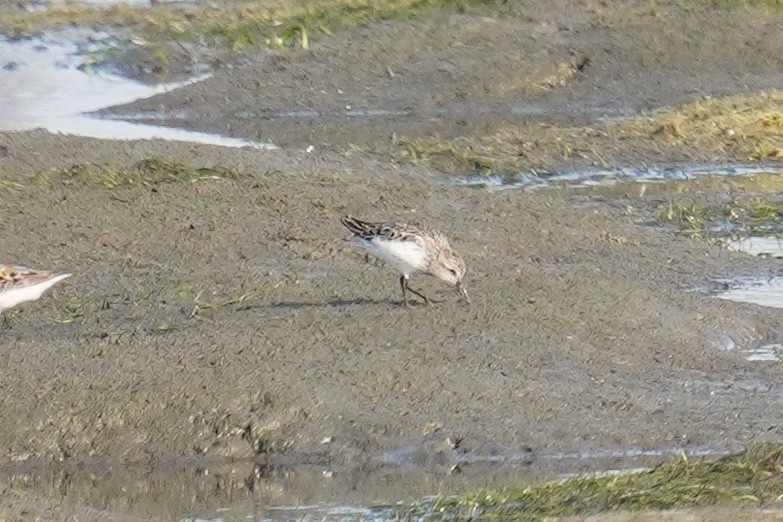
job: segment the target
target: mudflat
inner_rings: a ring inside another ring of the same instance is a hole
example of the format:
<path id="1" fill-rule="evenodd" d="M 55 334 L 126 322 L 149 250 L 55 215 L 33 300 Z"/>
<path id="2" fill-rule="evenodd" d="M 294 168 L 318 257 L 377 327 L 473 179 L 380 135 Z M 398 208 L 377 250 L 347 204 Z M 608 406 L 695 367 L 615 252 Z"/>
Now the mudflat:
<path id="1" fill-rule="evenodd" d="M 547 472 L 560 455 L 621 455 L 625 451 L 733 451 L 749 443 L 781 440 L 780 365 L 748 361 L 742 351 L 779 341 L 783 318 L 773 309 L 715 299 L 707 291 L 725 277 L 776 274 L 779 260 L 757 258 L 675 234 L 655 219 L 670 197 L 634 184 L 608 191 L 554 187 L 537 190 L 494 190 L 456 185 L 456 172 L 411 157 L 403 142 L 429 137 L 477 139 L 511 127 L 524 135 L 531 155 L 554 128 L 565 133 L 608 117 L 628 116 L 697 99 L 779 86 L 783 14 L 758 7 L 725 8 L 669 2 L 560 2 L 526 3 L 523 11 L 504 16 L 450 11 L 373 23 L 311 38 L 307 49 L 251 49 L 216 65 L 211 79 L 110 111 L 117 115 L 163 113 L 165 124 L 276 143 L 278 150 L 237 149 L 161 141 L 121 142 L 55 135 L 42 131 L 0 133 L 0 239 L 3 261 L 72 272 L 74 276 L 38 301 L 9 314 L 0 336 L 0 441 L 6 463 L 170 462 L 177 459 L 260 461 L 276 466 L 317 465 L 332 469 L 400 465 L 446 473 L 471 461 L 503 460 Z M 413 278 L 412 285 L 444 302 L 403 308 L 395 273 L 369 258 L 339 224 L 344 213 L 372 220 L 422 221 L 443 231 L 467 263 L 471 305 L 459 301 L 456 291 L 428 277 Z M 704 157 L 720 163 L 747 159 L 712 149 L 657 148 L 633 140 L 614 143 L 607 164 L 635 166 Z M 690 197 L 713 203 L 732 198 L 731 187 L 706 184 Z M 550 169 L 594 167 L 596 157 L 576 155 L 544 162 Z"/>

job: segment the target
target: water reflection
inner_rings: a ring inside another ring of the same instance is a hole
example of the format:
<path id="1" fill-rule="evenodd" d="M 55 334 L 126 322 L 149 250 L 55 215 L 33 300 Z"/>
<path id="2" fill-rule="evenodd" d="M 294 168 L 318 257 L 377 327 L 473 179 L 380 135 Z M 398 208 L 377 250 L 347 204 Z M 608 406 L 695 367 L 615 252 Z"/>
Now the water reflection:
<path id="1" fill-rule="evenodd" d="M 195 460 L 174 464 L 158 463 L 148 466 L 130 466 L 119 464 L 79 465 L 37 469 L 28 466 L 0 469 L 0 489 L 8 496 L 37 499 L 42 506 L 52 502 L 59 506 L 69 506 L 72 511 L 96 510 L 107 519 L 117 519 L 117 515 L 130 516 L 142 519 L 189 520 L 344 520 L 396 520 L 410 512 L 412 507 L 443 494 L 454 495 L 482 488 L 496 488 L 516 484 L 532 484 L 569 477 L 576 473 L 585 474 L 632 471 L 652 466 L 673 455 L 712 456 L 728 453 L 711 448 L 691 448 L 686 452 L 678 447 L 652 449 L 625 448 L 544 454 L 536 461 L 507 461 L 500 463 L 492 459 L 470 459 L 470 463 L 453 470 L 403 467 L 383 464 L 301 465 L 294 467 L 273 466 L 256 462 L 211 463 Z"/>
<path id="2" fill-rule="evenodd" d="M 460 475 L 402 472 L 394 468 L 373 467 L 344 468 L 327 474 L 323 466 L 299 466 L 294 469 L 276 468 L 248 463 L 222 466 L 193 466 L 166 470 L 165 465 L 148 469 L 113 467 L 0 474 L 0 485 L 7 496 L 11 491 L 34 498 L 49 499 L 66 504 L 75 511 L 85 507 L 105 513 L 107 519 L 112 515 L 125 515 L 142 519 L 189 520 L 289 520 L 293 519 L 324 520 L 342 517 L 365 520 L 394 520 L 396 511 L 414 502 L 426 500 L 425 493 L 463 492 L 474 486 L 498 486 L 492 471 L 481 469 L 482 478 Z M 513 469 L 505 473 L 506 484 Z"/>

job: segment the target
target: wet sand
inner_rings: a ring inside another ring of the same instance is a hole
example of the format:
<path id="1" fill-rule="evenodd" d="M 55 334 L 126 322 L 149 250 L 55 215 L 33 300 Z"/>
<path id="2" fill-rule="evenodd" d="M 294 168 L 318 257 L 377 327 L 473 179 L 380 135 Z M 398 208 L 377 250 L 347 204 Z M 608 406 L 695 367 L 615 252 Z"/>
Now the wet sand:
<path id="1" fill-rule="evenodd" d="M 661 199 L 632 190 L 602 196 L 583 190 L 494 191 L 452 185 L 445 173 L 400 159 L 390 135 L 477 135 L 509 121 L 509 105 L 539 105 L 534 117 L 516 115 L 511 120 L 534 130 L 543 121 L 577 121 L 744 89 L 779 85 L 779 48 L 772 37 L 783 17 L 750 9 L 703 18 L 684 15 L 674 3 L 649 10 L 645 1 L 625 11 L 591 4 L 581 10 L 533 7 L 533 19 L 456 16 L 353 29 L 314 41 L 312 51 L 258 51 L 208 80 L 116 111 L 162 110 L 189 114 L 171 124 L 248 139 L 268 138 L 284 148 L 268 151 L 160 141 L 119 142 L 54 135 L 41 131 L 0 133 L 3 261 L 72 272 L 74 276 L 36 303 L 19 308 L 2 331 L 0 438 L 7 464 L 88 463 L 94 460 L 159 464 L 185 459 L 256 461 L 279 467 L 313 464 L 336 471 L 387 466 L 443 474 L 474 461 L 506 460 L 545 476 L 558 470 L 557 455 L 614 455 L 627 449 L 730 452 L 752 442 L 781 440 L 780 364 L 747 361 L 740 350 L 778 341 L 783 319 L 774 309 L 713 299 L 701 291 L 722 277 L 777 273 L 780 261 L 753 257 L 675 235 L 654 223 Z M 425 276 L 414 280 L 414 286 L 445 300 L 438 305 L 402 308 L 395 274 L 368 259 L 340 226 L 339 216 L 348 213 L 370 219 L 421 220 L 444 231 L 467 262 L 471 306 L 458 302 L 456 292 Z M 203 169 L 204 175 L 107 188 L 91 181 L 113 169 L 142 168 L 151 157 Z M 590 65 L 560 89 L 535 88 L 558 63 L 571 60 L 573 48 L 590 55 Z M 414 118 L 344 118 L 345 105 L 411 110 Z M 627 150 L 628 165 L 673 159 L 671 155 Z M 320 113 L 316 120 L 265 116 L 304 107 Z M 730 43 L 706 46 L 721 36 Z"/>

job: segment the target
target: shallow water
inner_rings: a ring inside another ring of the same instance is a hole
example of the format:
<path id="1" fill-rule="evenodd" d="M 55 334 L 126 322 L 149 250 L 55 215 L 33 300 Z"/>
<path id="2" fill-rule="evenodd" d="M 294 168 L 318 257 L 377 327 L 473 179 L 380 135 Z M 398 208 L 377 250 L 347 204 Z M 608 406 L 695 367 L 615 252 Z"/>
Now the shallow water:
<path id="1" fill-rule="evenodd" d="M 0 471 L 0 483 L 6 490 L 42 499 L 49 499 L 78 511 L 86 507 L 108 515 L 187 520 L 358 520 L 396 520 L 413 506 L 433 500 L 442 494 L 454 495 L 484 487 L 501 487 L 513 484 L 531 484 L 567 478 L 576 474 L 588 473 L 597 475 L 636 472 L 654 465 L 662 458 L 684 454 L 682 448 L 664 448 L 654 449 L 629 448 L 616 450 L 555 453 L 540 456 L 541 464 L 516 464 L 476 461 L 453 472 L 439 469 L 413 469 L 390 465 L 352 467 L 348 466 L 327 466 L 267 467 L 250 463 L 141 467 L 99 465 L 75 468 L 41 469 L 19 467 Z M 688 456 L 722 455 L 726 452 L 708 448 L 696 448 L 686 451 Z"/>
<path id="2" fill-rule="evenodd" d="M 745 350 L 742 351 L 746 356 L 746 360 L 760 362 L 775 362 L 781 360 L 781 355 L 783 352 L 783 344 L 777 343 L 770 344 L 766 344 L 757 348 Z"/>
<path id="3" fill-rule="evenodd" d="M 138 140 L 155 138 L 235 147 L 273 148 L 273 145 L 172 128 L 139 124 L 120 120 L 100 119 L 87 113 L 149 97 L 206 79 L 209 75 L 202 75 L 183 82 L 148 85 L 97 70 L 90 66 L 90 55 L 122 44 L 119 38 L 107 32 L 73 28 L 63 31 L 49 32 L 34 38 L 15 40 L 0 38 L 0 106 L 4 107 L 3 117 L 0 121 L 0 130 L 19 131 L 42 128 L 51 132 L 105 139 Z"/>
<path id="4" fill-rule="evenodd" d="M 748 303 L 775 308 L 783 308 L 783 277 L 775 276 L 777 277 L 739 277 L 722 281 L 729 288 L 719 293 L 715 297 L 737 302 Z"/>
<path id="5" fill-rule="evenodd" d="M 576 188 L 581 188 L 602 185 L 610 185 L 625 182 L 637 182 L 658 183 L 687 180 L 707 176 L 746 176 L 780 171 L 779 169 L 771 166 L 744 164 L 730 165 L 680 165 L 660 167 L 655 166 L 645 167 L 600 168 L 577 170 L 570 170 L 552 173 L 523 172 L 487 175 L 478 174 L 456 180 L 456 184 L 464 186 L 485 187 L 492 190 L 524 189 L 531 190 L 557 185 L 565 185 Z"/>
<path id="6" fill-rule="evenodd" d="M 765 258 L 783 258 L 783 240 L 777 236 L 748 236 L 735 239 L 721 241 L 729 250 L 746 253 L 755 256 Z"/>
<path id="7" fill-rule="evenodd" d="M 743 276 L 717 281 L 726 287 L 713 297 L 736 302 L 747 303 L 774 308 L 783 308 L 783 277 L 753 276 Z M 783 242 L 779 236 L 748 236 L 735 239 L 721 241 L 728 249 L 762 258 L 783 258 Z M 769 343 L 758 346 L 740 349 L 747 361 L 764 362 L 771 362 L 780 361 L 783 353 L 783 345 L 776 343 Z"/>

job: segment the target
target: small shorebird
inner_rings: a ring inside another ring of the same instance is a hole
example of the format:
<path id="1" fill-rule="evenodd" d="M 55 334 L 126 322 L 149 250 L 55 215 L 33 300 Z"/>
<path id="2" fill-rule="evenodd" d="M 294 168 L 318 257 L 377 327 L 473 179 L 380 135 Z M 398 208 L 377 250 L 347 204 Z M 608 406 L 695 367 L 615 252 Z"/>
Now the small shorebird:
<path id="1" fill-rule="evenodd" d="M 0 265 L 0 313 L 24 302 L 37 300 L 48 289 L 60 281 L 72 275 L 70 274 L 59 274 L 47 271 L 40 271 L 18 266 Z"/>
<path id="2" fill-rule="evenodd" d="M 470 303 L 467 292 L 462 283 L 466 272 L 466 267 L 462 259 L 450 246 L 445 236 L 438 232 L 424 227 L 401 223 L 369 223 L 346 215 L 341 220 L 342 224 L 357 237 L 361 239 L 363 246 L 373 255 L 385 262 L 399 273 L 404 305 L 408 306 L 407 290 L 423 299 L 426 305 L 431 301 L 421 293 L 411 288 L 408 283 L 411 273 L 428 274 L 455 286 L 466 302 Z"/>

